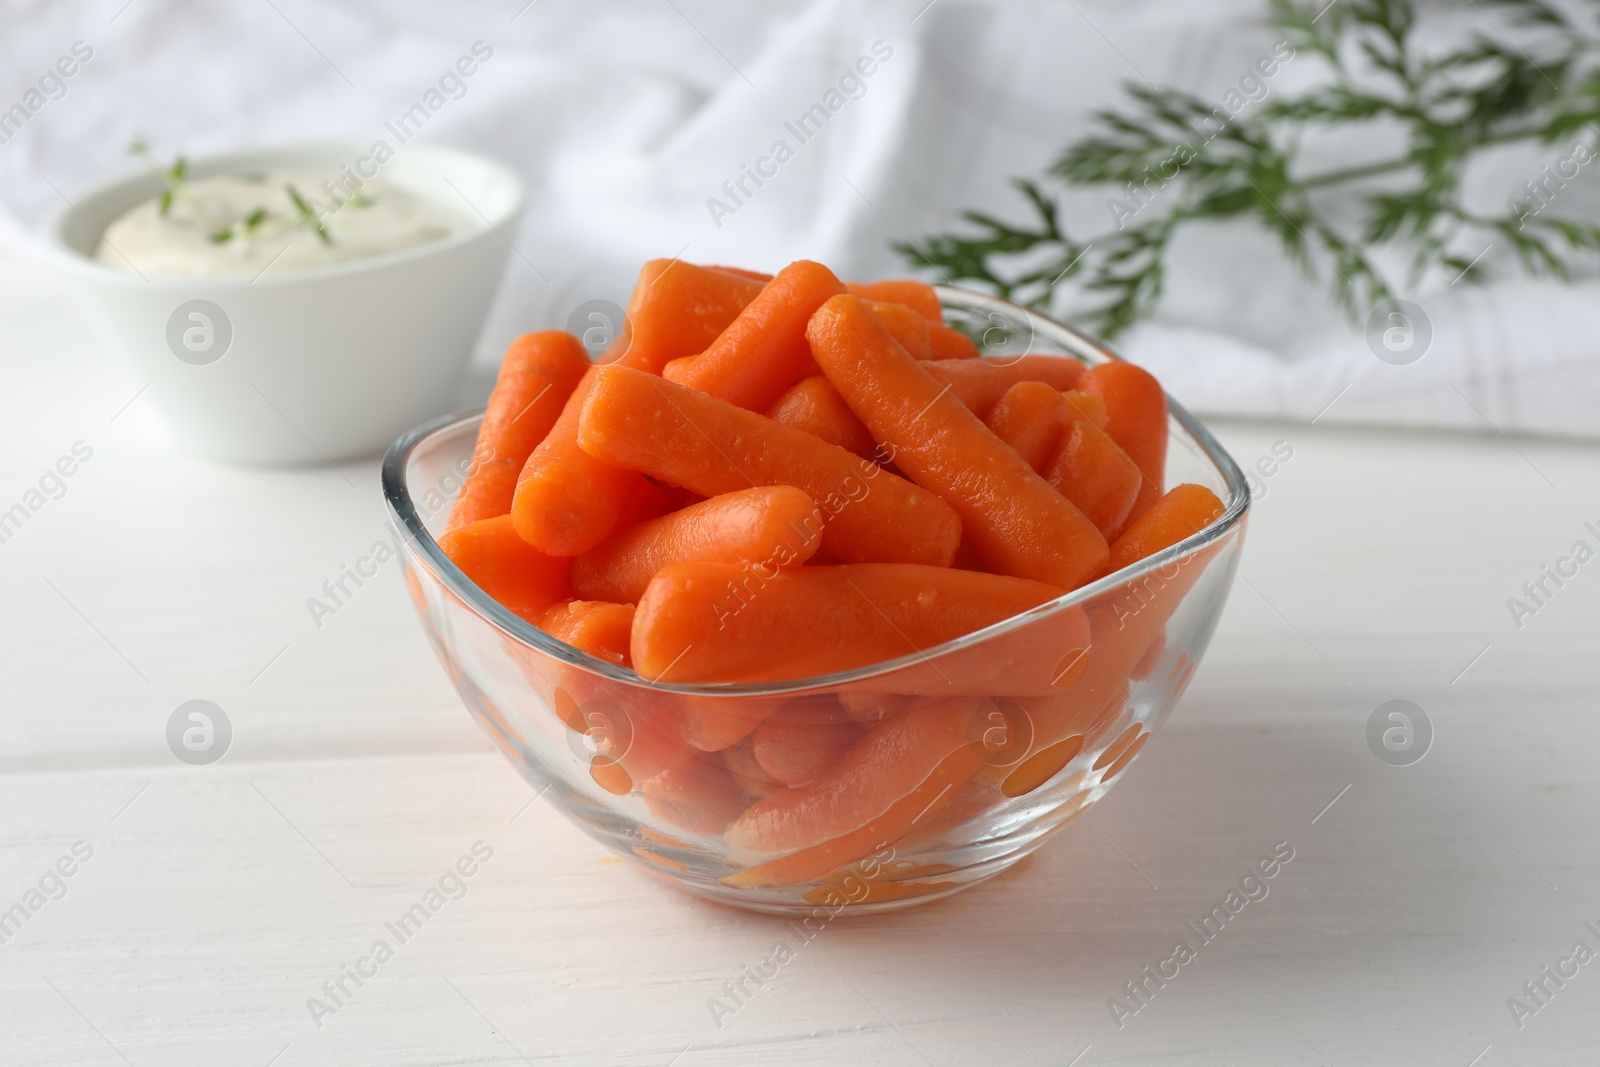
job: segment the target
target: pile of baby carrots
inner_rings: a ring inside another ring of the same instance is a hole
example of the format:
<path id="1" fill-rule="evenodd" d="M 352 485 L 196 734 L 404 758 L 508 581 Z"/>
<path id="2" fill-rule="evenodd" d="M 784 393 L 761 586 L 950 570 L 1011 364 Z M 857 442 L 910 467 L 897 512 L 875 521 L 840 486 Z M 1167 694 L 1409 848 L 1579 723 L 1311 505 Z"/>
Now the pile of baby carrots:
<path id="1" fill-rule="evenodd" d="M 630 304 L 627 332 L 593 365 L 578 340 L 559 330 L 524 335 L 507 352 L 480 431 L 477 466 L 467 479 L 440 546 L 476 584 L 532 624 L 599 659 L 632 668 L 651 681 L 702 683 L 774 681 L 844 670 L 926 649 L 1034 607 L 1189 536 L 1222 512 L 1216 496 L 1196 485 L 1162 492 L 1168 417 L 1163 391 L 1147 371 L 1119 361 L 1092 367 L 1051 355 L 985 360 L 965 334 L 945 324 L 933 288 L 912 280 L 847 285 L 818 263 L 798 260 L 775 275 L 655 260 L 644 267 Z"/>
<path id="2" fill-rule="evenodd" d="M 627 330 L 596 362 L 567 332 L 529 333 L 510 346 L 488 405 L 470 472 L 439 546 L 487 594 L 552 637 L 654 683 L 755 683 L 817 676 L 918 653 L 1027 611 L 1197 533 L 1224 511 L 1216 495 L 1195 484 L 1163 490 L 1169 412 L 1159 383 L 1131 363 L 1083 364 L 1055 356 L 986 359 L 964 333 L 946 324 L 934 289 L 916 280 L 845 283 L 820 264 L 799 260 L 774 275 L 661 260 L 645 264 L 627 311 Z M 1035 686 L 992 655 L 973 668 L 1009 673 L 1004 691 L 975 676 L 911 696 L 845 693 L 782 703 L 682 696 L 633 713 L 625 758 L 595 758 L 595 782 L 616 794 L 640 789 L 653 806 L 748 853 L 787 853 L 787 859 L 746 873 L 747 884 L 786 884 L 818 876 L 903 834 L 970 779 L 1000 797 L 1036 787 L 1084 745 L 1083 726 L 1119 700 L 1193 576 L 1168 581 L 1163 598 L 1128 625 L 1125 614 L 1066 613 L 1039 643 L 1043 674 Z M 984 703 L 960 695 L 1021 692 L 1035 722 L 1019 768 L 986 776 L 964 747 Z M 573 730 L 586 730 L 583 683 L 562 683 L 551 701 Z"/>

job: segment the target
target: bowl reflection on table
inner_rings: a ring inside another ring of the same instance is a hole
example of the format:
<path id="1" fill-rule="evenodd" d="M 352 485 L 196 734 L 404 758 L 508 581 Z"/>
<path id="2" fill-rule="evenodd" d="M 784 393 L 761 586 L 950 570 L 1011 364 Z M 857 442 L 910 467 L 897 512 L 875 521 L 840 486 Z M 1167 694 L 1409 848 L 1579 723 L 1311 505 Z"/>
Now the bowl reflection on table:
<path id="1" fill-rule="evenodd" d="M 722 902 L 775 913 L 829 915 L 900 907 L 949 894 L 998 873 L 1042 844 L 1118 781 L 1186 689 L 1216 625 L 1236 569 L 1250 499 L 1243 474 L 1207 430 L 1173 403 L 1166 482 L 1195 482 L 1213 489 L 1226 504 L 1222 517 L 1180 544 L 1013 619 L 900 659 L 823 677 L 757 685 L 655 685 L 629 670 L 595 660 L 538 630 L 483 594 L 438 548 L 451 500 L 469 466 L 480 414 L 451 416 L 418 428 L 394 443 L 383 465 L 383 492 L 402 536 L 407 583 L 429 639 L 470 711 L 515 766 L 564 814 L 614 851 L 686 890 Z M 908 793 L 875 797 L 870 775 L 833 810 L 848 831 L 777 852 L 750 852 L 746 836 L 722 834 L 729 820 L 774 783 L 753 781 L 746 736 L 762 722 L 780 724 L 800 736 L 928 728 L 955 740 Z M 991 351 L 1055 354 L 1092 364 L 1116 357 L 1083 334 L 1029 311 L 961 289 L 939 288 L 948 316 L 976 325 Z"/>

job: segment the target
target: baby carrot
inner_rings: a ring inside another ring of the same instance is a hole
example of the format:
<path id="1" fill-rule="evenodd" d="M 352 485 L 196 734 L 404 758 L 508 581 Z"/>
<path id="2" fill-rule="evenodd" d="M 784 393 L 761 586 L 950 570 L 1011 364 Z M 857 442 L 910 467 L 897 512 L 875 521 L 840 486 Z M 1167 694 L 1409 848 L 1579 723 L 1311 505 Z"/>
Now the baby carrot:
<path id="1" fill-rule="evenodd" d="M 846 291 L 865 300 L 901 304 L 909 307 L 931 323 L 943 323 L 942 308 L 939 299 L 932 286 L 920 281 L 908 279 L 892 279 L 866 283 L 847 283 Z"/>
<path id="2" fill-rule="evenodd" d="M 528 620 L 548 634 L 598 659 L 622 666 L 629 665 L 628 651 L 634 612 L 633 604 L 604 602 L 593 600 L 566 600 L 552 605 Z"/>
<path id="3" fill-rule="evenodd" d="M 930 359 L 936 360 L 965 359 L 979 358 L 980 352 L 967 334 L 960 330 L 948 326 L 940 322 L 934 321 L 929 324 Z"/>
<path id="4" fill-rule="evenodd" d="M 802 785 L 814 779 L 847 752 L 864 732 L 859 725 L 835 706 L 830 714 L 817 712 L 811 704 L 801 701 L 794 706 L 781 708 L 761 724 L 752 735 L 752 750 L 757 762 L 768 775 L 787 786 Z"/>
<path id="5" fill-rule="evenodd" d="M 594 387 L 599 367 L 590 367 L 570 397 L 549 434 L 532 452 L 519 475 L 511 512 L 519 536 L 552 556 L 574 556 L 593 547 L 613 531 L 624 508 L 641 481 L 639 475 L 593 458 L 577 445 L 578 422 L 584 401 Z"/>
<path id="6" fill-rule="evenodd" d="M 1031 721 L 1033 736 L 1027 760 L 1000 771 L 1006 775 L 1004 791 L 1012 797 L 1039 783 L 1031 760 L 1076 735 L 1092 734 L 1106 725 L 1119 712 L 1127 695 L 1130 675 L 1163 639 L 1165 626 L 1216 554 L 1219 544 L 1214 545 L 1111 590 L 1088 606 L 1086 634 L 1057 644 L 1056 648 L 1073 647 L 1083 650 L 1064 663 L 1051 694 L 1017 697 Z"/>
<path id="7" fill-rule="evenodd" d="M 765 411 L 791 385 L 814 371 L 805 335 L 806 323 L 828 297 L 844 292 L 844 286 L 825 266 L 801 259 L 782 269 L 716 339 L 677 376 L 678 383 L 754 411 Z"/>
<path id="8" fill-rule="evenodd" d="M 714 752 L 722 751 L 746 738 L 782 701 L 778 699 L 735 698 L 681 694 L 677 696 L 681 733 L 687 743 L 701 751 Z M 646 675 L 647 680 L 656 681 L 656 676 Z"/>
<path id="9" fill-rule="evenodd" d="M 439 540 L 439 546 L 457 567 L 487 594 L 517 615 L 531 622 L 548 606 L 568 596 L 567 560 L 549 557 L 518 537 L 508 514 L 478 521 L 447 532 Z"/>
<path id="10" fill-rule="evenodd" d="M 1086 420 L 1076 420 L 1072 424 L 1053 459 L 1044 472 L 1048 481 L 1081 510 L 1109 541 L 1123 528 L 1138 495 L 1143 479 L 1138 467 L 1105 432 Z"/>
<path id="11" fill-rule="evenodd" d="M 798 382 L 776 400 L 766 414 L 771 419 L 803 430 L 864 458 L 870 458 L 876 449 L 872 436 L 824 376 L 817 374 Z"/>
<path id="12" fill-rule="evenodd" d="M 708 347 L 760 293 L 766 283 L 731 273 L 725 269 L 702 267 L 676 260 L 659 259 L 647 262 L 642 268 L 627 310 L 628 335 L 624 363 L 658 374 L 669 360 L 696 355 Z"/>
<path id="13" fill-rule="evenodd" d="M 641 784 L 695 756 L 695 751 L 680 736 L 675 708 L 669 703 L 651 703 L 641 699 L 625 707 L 605 699 L 588 701 L 576 710 L 578 732 L 585 733 L 596 750 L 590 764 L 591 777 L 602 788 L 616 795 L 625 795 Z"/>
<path id="14" fill-rule="evenodd" d="M 1011 386 L 1022 381 L 1042 382 L 1060 390 L 1073 389 L 1084 372 L 1083 366 L 1070 358 L 1040 355 L 1027 355 L 1001 360 L 983 359 L 933 360 L 923 369 L 981 419 L 986 418 L 994 406 Z"/>
<path id="15" fill-rule="evenodd" d="M 691 561 L 748 562 L 779 566 L 802 563 L 813 555 L 820 542 L 821 528 L 815 502 L 800 489 L 784 485 L 753 488 L 721 495 L 618 532 L 595 548 L 573 559 L 570 575 L 575 596 L 591 600 L 636 603 L 654 574 L 668 563 Z"/>
<path id="16" fill-rule="evenodd" d="M 837 694 L 836 698 L 841 706 L 852 719 L 862 726 L 871 727 L 914 706 L 918 698 L 914 696 L 892 693 L 844 691 Z"/>
<path id="17" fill-rule="evenodd" d="M 718 752 L 724 765 L 740 785 L 750 794 L 757 798 L 766 796 L 783 787 L 782 783 L 770 777 L 755 759 L 751 738 L 746 737 Z"/>
<path id="18" fill-rule="evenodd" d="M 914 696 L 892 693 L 847 690 L 836 693 L 836 700 L 848 715 L 859 724 L 870 727 L 911 707 L 917 701 Z"/>
<path id="19" fill-rule="evenodd" d="M 1173 545 L 1202 530 L 1223 513 L 1224 507 L 1215 494 L 1205 487 L 1186 483 L 1175 487 L 1159 499 L 1145 514 L 1134 520 L 1112 545 L 1107 572 L 1118 570 Z"/>
<path id="20" fill-rule="evenodd" d="M 1068 390 L 1063 393 L 1072 410 L 1072 418 L 1087 421 L 1101 430 L 1107 429 L 1107 414 L 1105 403 L 1099 396 L 1076 390 Z"/>
<path id="21" fill-rule="evenodd" d="M 878 440 L 891 450 L 895 465 L 918 484 L 939 494 L 961 516 L 964 538 L 989 570 L 1070 590 L 1101 569 L 1108 555 L 1105 540 L 1088 519 L 990 431 L 925 369 L 941 365 L 916 362 L 900 348 L 856 297 L 834 297 L 814 316 L 808 330 L 814 354 L 825 374 Z"/>
<path id="22" fill-rule="evenodd" d="M 641 479 L 619 516 L 617 525 L 619 529 L 635 525 L 676 511 L 689 504 L 689 494 L 681 489 L 659 485 L 646 479 Z"/>
<path id="23" fill-rule="evenodd" d="M 964 570 L 985 570 L 984 566 L 970 542 L 964 538 L 957 550 L 952 566 Z"/>
<path id="24" fill-rule="evenodd" d="M 647 678 L 677 683 L 742 683 L 794 679 L 845 670 L 920 652 L 998 622 L 1063 595 L 1060 588 L 1018 578 L 910 564 L 809 565 L 784 571 L 769 571 L 728 563 L 681 563 L 662 568 L 651 581 L 638 605 L 631 646 L 635 668 Z"/>
<path id="25" fill-rule="evenodd" d="M 659 818 L 692 832 L 712 837 L 720 835 L 729 823 L 742 812 L 745 805 L 745 790 L 715 754 L 696 753 L 642 783 L 641 791 L 649 810 Z"/>
<path id="26" fill-rule="evenodd" d="M 474 450 L 475 468 L 467 477 L 449 518 L 448 529 L 455 530 L 478 520 L 510 513 L 517 477 L 529 455 L 550 430 L 566 401 L 590 364 L 585 351 L 575 338 L 562 331 L 546 331 L 521 335 L 506 352 L 487 405 Z"/>
<path id="27" fill-rule="evenodd" d="M 577 385 L 545 439 L 533 451 L 519 474 L 511 510 L 520 536 L 551 555 L 570 556 L 589 550 L 611 533 L 640 480 L 637 475 L 590 458 L 576 445 L 577 421 L 583 402 L 593 385 L 595 368 L 591 368 Z M 761 288 L 760 283 L 723 272 L 676 261 L 656 260 L 645 264 L 628 310 L 628 333 L 613 346 L 616 364 L 656 373 L 670 360 L 698 352 L 718 336 Z"/>
<path id="28" fill-rule="evenodd" d="M 738 276 L 743 278 L 757 281 L 763 284 L 771 280 L 772 274 L 735 267 L 718 265 L 709 268 Z"/>
<path id="29" fill-rule="evenodd" d="M 870 306 L 873 313 L 902 347 L 917 360 L 926 360 L 932 358 L 929 339 L 929 322 L 915 311 L 903 304 L 875 301 Z"/>
<path id="30" fill-rule="evenodd" d="M 960 538 L 960 521 L 954 511 L 934 494 L 807 433 L 726 402 L 631 369 L 615 366 L 600 368 L 598 382 L 582 411 L 579 442 L 596 461 L 638 471 L 709 497 L 759 485 L 791 485 L 809 494 L 823 511 L 822 549 L 844 562 L 909 562 L 948 566 Z"/>
<path id="31" fill-rule="evenodd" d="M 1099 364 L 1085 372 L 1078 389 L 1103 399 L 1107 413 L 1106 432 L 1137 465 L 1143 477 L 1139 493 L 1128 518 L 1136 521 L 1162 496 L 1168 435 L 1168 413 L 1165 395 L 1155 378 L 1138 366 L 1118 361 Z"/>
<path id="32" fill-rule="evenodd" d="M 904 837 L 949 799 L 984 766 L 972 744 L 973 719 L 991 703 L 955 698 L 930 703 L 883 722 L 866 735 L 830 768 L 805 785 L 779 790 L 752 805 L 728 827 L 723 838 L 739 853 L 750 855 L 784 854 L 779 858 L 755 865 L 722 879 L 726 884 L 749 887 L 798 884 L 811 881 L 867 856 Z"/>
<path id="33" fill-rule="evenodd" d="M 931 328 L 943 328 L 942 307 L 938 298 L 931 286 L 917 280 L 902 279 L 867 283 L 845 282 L 846 291 L 872 302 L 876 311 L 881 303 L 909 308 Z M 717 269 L 765 283 L 772 279 L 773 275 L 732 267 L 717 267 Z M 954 331 L 961 340 L 953 345 L 952 349 L 958 349 L 963 341 L 973 356 L 978 354 L 976 348 L 963 332 Z M 947 358 L 918 356 L 918 358 Z"/>
<path id="34" fill-rule="evenodd" d="M 991 410 L 985 422 L 993 433 L 1012 447 L 1032 468 L 1041 473 L 1053 455 L 1074 412 L 1061 391 L 1042 382 L 1026 381 L 1012 385 Z"/>
<path id="35" fill-rule="evenodd" d="M 670 381 L 679 382 L 687 376 L 690 368 L 695 361 L 696 356 L 692 355 L 674 359 L 665 364 L 661 370 L 661 376 Z"/>

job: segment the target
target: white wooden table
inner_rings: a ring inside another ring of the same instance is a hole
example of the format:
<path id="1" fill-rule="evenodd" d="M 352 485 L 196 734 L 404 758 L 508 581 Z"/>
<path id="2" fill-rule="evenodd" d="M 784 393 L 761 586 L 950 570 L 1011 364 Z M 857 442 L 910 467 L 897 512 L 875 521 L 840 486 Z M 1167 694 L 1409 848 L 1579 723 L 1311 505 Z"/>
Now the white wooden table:
<path id="1" fill-rule="evenodd" d="M 79 440 L 94 453 L 0 548 L 0 911 L 24 904 L 0 951 L 0 1063 L 110 1065 L 716 1064 L 1430 1064 L 1593 1063 L 1600 1057 L 1600 962 L 1581 967 L 1518 1025 L 1506 1003 L 1583 941 L 1600 953 L 1600 785 L 1600 560 L 1586 565 L 1517 630 L 1505 602 L 1580 538 L 1600 548 L 1600 449 L 1541 441 L 1224 423 L 1219 432 L 1244 464 L 1285 440 L 1294 450 L 1258 502 L 1240 578 L 1208 658 L 1170 724 L 1101 807 L 1016 870 L 963 895 L 902 914 L 833 924 L 808 944 L 781 922 L 681 897 L 612 858 L 532 794 L 471 724 L 427 647 L 392 566 L 317 628 L 305 602 L 383 534 L 375 461 L 317 470 L 239 470 L 168 451 L 127 374 L 95 348 L 56 290 L 15 265 L 0 268 L 0 510 L 12 505 Z M 316 1022 L 307 1003 L 350 966 L 475 843 L 493 854 L 427 924 Z M 165 724 L 178 704 L 200 697 L 224 707 L 235 734 L 222 762 L 188 767 L 168 752 Z M 1434 724 L 1433 750 L 1413 766 L 1386 766 L 1365 741 L 1369 715 L 1394 697 L 1416 701 Z M 1279 841 L 1295 856 L 1209 945 L 1188 932 Z M 1118 1027 L 1107 1003 L 1184 938 L 1197 954 Z M 797 957 L 717 1026 L 707 1003 L 784 939 Z"/>

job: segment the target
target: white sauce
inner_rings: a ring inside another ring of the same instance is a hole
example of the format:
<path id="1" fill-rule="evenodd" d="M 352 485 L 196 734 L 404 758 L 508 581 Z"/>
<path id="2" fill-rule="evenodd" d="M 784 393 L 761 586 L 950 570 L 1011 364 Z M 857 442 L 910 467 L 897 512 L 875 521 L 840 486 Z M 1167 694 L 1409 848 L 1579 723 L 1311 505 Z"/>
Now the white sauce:
<path id="1" fill-rule="evenodd" d="M 130 210 L 108 226 L 95 258 L 107 265 L 157 276 L 246 276 L 316 268 L 385 254 L 439 240 L 471 228 L 468 220 L 405 190 L 375 179 L 363 182 L 354 198 L 341 191 L 336 199 L 324 187 L 328 176 L 315 172 L 275 171 L 263 173 L 212 177 L 183 182 L 164 215 L 159 196 Z M 317 217 L 325 240 L 293 199 L 291 187 Z"/>

